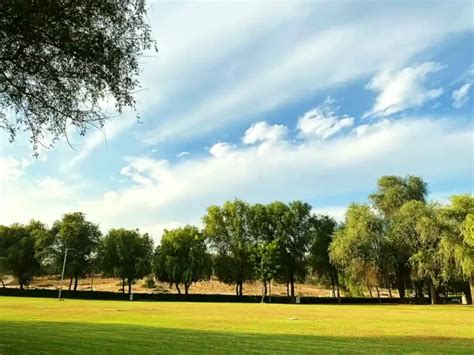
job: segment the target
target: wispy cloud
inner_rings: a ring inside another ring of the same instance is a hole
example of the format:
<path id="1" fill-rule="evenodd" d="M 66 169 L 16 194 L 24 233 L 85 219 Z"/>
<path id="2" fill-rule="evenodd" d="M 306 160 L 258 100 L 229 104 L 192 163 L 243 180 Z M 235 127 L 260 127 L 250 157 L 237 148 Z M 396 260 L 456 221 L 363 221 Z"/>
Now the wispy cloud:
<path id="1" fill-rule="evenodd" d="M 287 32 L 287 26 L 278 31 L 268 31 L 268 40 L 252 48 L 253 62 L 246 59 L 246 65 L 238 71 L 238 75 L 221 75 L 217 78 L 210 73 L 209 78 L 214 81 L 214 85 L 206 85 L 206 95 L 201 99 L 193 101 L 174 114 L 169 114 L 149 132 L 145 140 L 149 144 L 167 141 L 177 141 L 207 134 L 234 122 L 251 121 L 258 115 L 308 97 L 319 91 L 352 81 L 392 67 L 403 66 L 409 58 L 456 32 L 472 27 L 472 21 L 463 13 L 461 8 L 451 7 L 440 4 L 433 5 L 428 13 L 420 8 L 414 7 L 395 11 L 390 7 L 369 11 L 356 20 L 341 22 L 334 16 L 336 8 L 344 8 L 342 2 L 311 13 L 312 22 L 322 24 L 290 40 L 284 37 Z M 278 54 L 274 52 L 272 39 L 281 38 Z M 403 23 L 403 26 L 387 26 L 388 23 Z M 229 72 L 229 65 L 227 62 L 224 69 L 221 73 Z M 449 13 L 456 17 L 457 21 L 450 21 Z M 220 68 L 213 63 L 212 67 L 215 72 Z M 289 25 L 296 25 L 290 21 Z"/>
<path id="2" fill-rule="evenodd" d="M 178 158 L 185 157 L 185 156 L 189 156 L 191 153 L 188 151 L 183 151 L 178 154 L 177 155 Z"/>
<path id="3" fill-rule="evenodd" d="M 458 89 L 453 91 L 451 97 L 453 101 L 452 106 L 455 108 L 460 108 L 469 101 L 469 92 L 471 88 L 472 84 L 470 83 L 466 83 Z"/>
<path id="4" fill-rule="evenodd" d="M 378 93 L 375 104 L 372 109 L 364 114 L 364 117 L 372 117 L 370 116 L 381 117 L 388 116 L 414 107 L 418 107 L 440 96 L 443 92 L 442 88 L 428 89 L 425 84 L 428 74 L 437 72 L 444 68 L 442 64 L 431 62 L 426 62 L 415 67 L 410 66 L 406 67 L 399 71 L 385 71 L 377 75 L 368 83 L 367 88 Z"/>
<path id="5" fill-rule="evenodd" d="M 347 115 L 338 116 L 332 105 L 336 102 L 328 97 L 323 104 L 307 112 L 301 117 L 298 120 L 298 129 L 304 137 L 326 139 L 334 135 L 345 128 L 351 127 L 354 123 L 354 118 Z"/>

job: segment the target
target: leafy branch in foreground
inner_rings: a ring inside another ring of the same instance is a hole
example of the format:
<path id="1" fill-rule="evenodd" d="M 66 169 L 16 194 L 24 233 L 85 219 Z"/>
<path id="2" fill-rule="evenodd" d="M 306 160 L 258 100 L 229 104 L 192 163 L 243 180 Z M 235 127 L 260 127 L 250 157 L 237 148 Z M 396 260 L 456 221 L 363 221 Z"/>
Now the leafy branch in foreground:
<path id="1" fill-rule="evenodd" d="M 134 108 L 135 101 L 133 95 L 140 85 L 136 79 L 139 72 L 138 58 L 144 51 L 155 47 L 150 27 L 146 20 L 145 0 L 99 1 L 27 1 L 5 0 L 0 3 L 0 127 L 9 133 L 11 142 L 15 140 L 17 133 L 22 130 L 28 133 L 34 152 L 46 136 L 52 139 L 52 144 L 63 136 L 67 139 L 67 127 L 74 126 L 82 136 L 91 126 L 101 128 L 110 115 L 101 106 L 107 100 L 114 102 L 116 111 L 120 113 L 126 107 Z"/>

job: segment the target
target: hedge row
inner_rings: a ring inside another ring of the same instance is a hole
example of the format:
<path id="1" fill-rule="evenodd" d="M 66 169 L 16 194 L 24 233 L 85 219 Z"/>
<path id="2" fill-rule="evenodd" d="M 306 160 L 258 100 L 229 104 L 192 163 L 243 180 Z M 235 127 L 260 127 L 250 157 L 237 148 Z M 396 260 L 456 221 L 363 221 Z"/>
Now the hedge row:
<path id="1" fill-rule="evenodd" d="M 261 296 L 251 295 L 238 296 L 234 295 L 196 294 L 185 295 L 181 294 L 143 293 L 137 293 L 133 295 L 133 299 L 137 301 L 160 301 L 173 302 L 177 301 L 196 302 L 222 302 L 257 303 L 261 302 Z M 115 292 L 97 291 L 70 291 L 66 290 L 62 292 L 62 297 L 68 299 L 118 300 L 129 300 L 129 295 Z M 49 289 L 26 289 L 22 290 L 17 288 L 0 288 L 0 296 L 40 297 L 45 298 L 58 298 L 58 291 Z M 341 303 L 346 304 L 398 304 L 402 302 L 399 298 L 381 298 L 380 300 L 376 298 L 356 297 L 341 297 Z M 300 297 L 300 304 L 339 304 L 338 299 L 329 297 Z M 294 303 L 295 300 L 290 297 L 282 296 L 272 296 L 271 299 L 267 296 L 264 302 L 284 304 Z M 460 303 L 462 297 L 454 296 L 443 299 L 444 303 Z M 404 299 L 403 303 L 429 303 L 429 297 L 420 302 L 418 299 Z"/>

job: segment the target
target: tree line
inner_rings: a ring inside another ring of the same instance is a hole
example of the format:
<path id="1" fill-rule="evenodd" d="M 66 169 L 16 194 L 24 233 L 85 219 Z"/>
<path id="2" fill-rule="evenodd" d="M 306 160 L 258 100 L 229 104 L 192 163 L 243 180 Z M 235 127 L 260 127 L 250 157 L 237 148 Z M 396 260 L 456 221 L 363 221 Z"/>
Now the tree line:
<path id="1" fill-rule="evenodd" d="M 131 293 L 134 281 L 150 275 L 187 294 L 193 283 L 215 276 L 224 283 L 234 285 L 236 294 L 243 295 L 245 282 L 256 281 L 262 283 L 262 296 L 269 294 L 272 280 L 286 284 L 288 296 L 295 297 L 295 282 L 305 282 L 310 275 L 321 284 L 332 288 L 333 295 L 339 298 L 342 290 L 347 294 L 360 295 L 367 291 L 371 296 L 380 298 L 380 289 L 387 289 L 391 298 L 393 289 L 397 290 L 400 298 L 429 296 L 432 303 L 438 303 L 442 294 L 463 293 L 472 304 L 471 287 L 474 270 L 474 196 L 468 194 L 451 196 L 449 203 L 443 204 L 427 201 L 427 185 L 420 177 L 383 176 L 378 180 L 376 191 L 369 196 L 369 203 L 354 203 L 348 207 L 344 221 L 339 223 L 329 216 L 314 214 L 310 205 L 301 201 L 286 203 L 277 201 L 269 204 L 251 204 L 238 199 L 208 208 L 203 220 L 203 229 L 191 225 L 165 231 L 156 249 L 150 236 L 137 230 L 112 229 L 103 237 L 97 225 L 87 221 L 85 215 L 79 212 L 66 214 L 49 228 L 37 220 L 24 225 L 0 226 L 0 273 L 12 275 L 17 278 L 21 289 L 37 275 L 57 275 L 61 269 L 66 249 L 68 253 L 65 269 L 70 289 L 77 290 L 78 279 L 99 273 L 104 276 L 120 278 L 123 292 Z"/>

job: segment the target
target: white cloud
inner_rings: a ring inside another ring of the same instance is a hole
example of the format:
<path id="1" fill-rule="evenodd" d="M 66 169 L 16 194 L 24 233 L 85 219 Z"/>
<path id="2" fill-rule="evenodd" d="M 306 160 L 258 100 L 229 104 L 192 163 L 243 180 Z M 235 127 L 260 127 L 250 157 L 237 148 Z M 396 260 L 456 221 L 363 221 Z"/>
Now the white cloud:
<path id="1" fill-rule="evenodd" d="M 349 82 L 388 68 L 404 65 L 410 58 L 454 33 L 472 28 L 472 22 L 468 14 L 471 10 L 467 4 L 456 7 L 439 3 L 432 5 L 429 12 L 422 6 L 395 9 L 391 6 L 363 11 L 360 16 L 350 21 L 342 21 L 337 14 L 360 10 L 347 3 L 334 2 L 330 5 L 318 6 L 316 10 L 299 3 L 295 6 L 306 6 L 303 11 L 295 11 L 301 14 L 305 13 L 307 17 L 285 17 L 283 21 L 278 15 L 272 19 L 283 24 L 279 27 L 264 27 L 265 31 L 257 30 L 259 35 L 268 30 L 265 34 L 267 41 L 258 42 L 259 46 L 252 47 L 252 56 L 245 56 L 237 62 L 240 66 L 237 75 L 223 75 L 230 72 L 228 61 L 220 62 L 225 68 L 212 63 L 208 72 L 215 85 L 205 85 L 206 95 L 201 99 L 194 101 L 175 114 L 166 116 L 148 134 L 144 142 L 151 144 L 166 141 L 176 141 L 207 134 L 233 122 L 251 121 L 258 115 L 312 96 L 315 92 Z M 288 25 L 295 26 L 306 24 L 306 30 L 293 38 L 287 29 Z M 248 38 L 237 37 L 242 50 L 247 49 Z M 236 61 L 235 56 L 228 53 L 228 60 Z M 275 43 L 278 39 L 278 51 L 275 51 Z M 311 17 L 311 23 L 303 22 Z M 216 79 L 214 72 L 221 73 Z M 454 16 L 458 21 L 451 21 Z"/>
<path id="2" fill-rule="evenodd" d="M 222 158 L 227 156 L 233 151 L 235 147 L 231 144 L 224 142 L 220 142 L 215 144 L 209 149 L 210 154 L 215 157 L 218 158 Z"/>
<path id="3" fill-rule="evenodd" d="M 271 145 L 263 152 L 256 146 L 233 146 L 230 154 L 224 153 L 225 159 L 219 154 L 180 160 L 173 163 L 148 157 L 128 157 L 121 173 L 132 179 L 131 183 L 99 193 L 92 193 L 86 188 L 76 188 L 65 182 L 58 186 L 70 186 L 72 191 L 68 198 L 57 200 L 35 195 L 36 186 L 32 186 L 20 178 L 2 183 L 4 191 L 0 200 L 0 223 L 25 222 L 32 218 L 37 218 L 50 223 L 68 211 L 84 211 L 90 220 L 100 224 L 103 232 L 112 227 L 139 228 L 151 232 L 156 237 L 165 226 L 176 226 L 188 223 L 198 223 L 207 206 L 237 197 L 253 202 L 287 201 L 295 199 L 315 201 L 315 211 L 327 213 L 337 218 L 342 215 L 342 205 L 326 204 L 320 202 L 335 196 L 339 199 L 373 189 L 376 179 L 383 174 L 415 174 L 423 176 L 428 182 L 472 175 L 472 126 L 467 130 L 453 126 L 455 120 L 435 120 L 427 118 L 405 119 L 372 125 L 359 135 L 355 133 L 324 141 L 306 141 Z M 225 151 L 229 144 L 221 143 L 217 146 Z"/>
<path id="4" fill-rule="evenodd" d="M 469 91 L 472 85 L 471 83 L 467 83 L 458 89 L 453 91 L 451 97 L 453 101 L 452 106 L 455 108 L 459 108 L 463 106 L 464 104 L 468 102 L 469 98 Z"/>
<path id="5" fill-rule="evenodd" d="M 4 180 L 8 180 L 15 179 L 21 176 L 22 174 L 22 170 L 24 167 L 24 165 L 21 160 L 18 160 L 10 157 L 2 158 L 0 156 L 0 182 Z"/>
<path id="6" fill-rule="evenodd" d="M 90 131 L 87 135 L 85 144 L 76 152 L 74 153 L 73 158 L 63 165 L 63 168 L 71 168 L 86 158 L 95 150 L 102 145 L 106 149 L 108 149 L 108 142 L 118 136 L 132 125 L 137 123 L 137 120 L 126 116 L 120 119 L 107 121 L 103 128 Z"/>
<path id="7" fill-rule="evenodd" d="M 363 124 L 359 125 L 352 130 L 356 135 L 361 136 L 362 136 L 366 134 L 371 133 L 385 127 L 388 127 L 391 123 L 389 119 L 384 119 L 377 122 L 370 124 Z"/>
<path id="8" fill-rule="evenodd" d="M 331 105 L 335 102 L 329 98 L 327 98 L 325 103 L 307 112 L 301 117 L 298 120 L 298 128 L 302 135 L 306 137 L 312 137 L 326 139 L 334 135 L 345 128 L 351 127 L 354 122 L 354 118 L 346 115 L 337 116 Z"/>
<path id="9" fill-rule="evenodd" d="M 368 83 L 367 88 L 378 93 L 375 104 L 372 109 L 364 114 L 364 117 L 384 117 L 407 109 L 421 106 L 425 103 L 439 97 L 443 92 L 442 88 L 429 89 L 424 86 L 428 74 L 437 72 L 445 67 L 440 64 L 432 62 L 426 62 L 415 67 L 409 66 L 399 71 L 384 71 L 378 74 Z"/>
<path id="10" fill-rule="evenodd" d="M 187 151 L 182 151 L 184 152 L 180 152 L 178 155 L 177 153 L 177 157 L 182 157 L 189 156 L 191 153 Z"/>
<path id="11" fill-rule="evenodd" d="M 266 142 L 264 141 L 276 142 L 281 140 L 285 138 L 288 132 L 287 126 L 281 125 L 269 125 L 266 121 L 262 121 L 257 123 L 252 124 L 246 131 L 241 141 L 245 144 L 253 144 L 259 142 Z"/>
<path id="12" fill-rule="evenodd" d="M 320 201 L 333 196 L 345 197 L 355 192 L 371 190 L 379 176 L 386 174 L 415 174 L 423 176 L 427 181 L 439 180 L 472 174 L 470 150 L 472 146 L 471 131 L 462 130 L 450 125 L 450 120 L 420 119 L 399 120 L 372 127 L 362 135 L 353 134 L 322 142 L 306 141 L 292 144 L 274 145 L 264 152 L 259 152 L 258 147 L 234 147 L 231 154 L 225 155 L 226 159 L 221 159 L 219 155 L 190 159 L 171 164 L 144 157 L 128 158 L 130 173 L 139 173 L 152 182 L 145 185 L 139 183 L 119 190 L 108 192 L 103 198 L 83 203 L 81 209 L 100 219 L 104 226 L 123 225 L 130 227 L 161 225 L 170 222 L 184 224 L 199 220 L 207 206 L 237 197 L 253 202 L 269 202 L 276 199 L 286 201 L 297 199 Z M 342 214 L 342 207 L 332 205 L 324 206 L 319 203 L 314 210 L 328 213 L 339 219 Z"/>
<path id="13" fill-rule="evenodd" d="M 50 177 L 46 177 L 38 181 L 37 185 L 38 189 L 35 194 L 38 198 L 44 199 L 42 198 L 51 199 L 68 199 L 73 193 L 73 189 L 64 182 L 58 179 Z"/>

